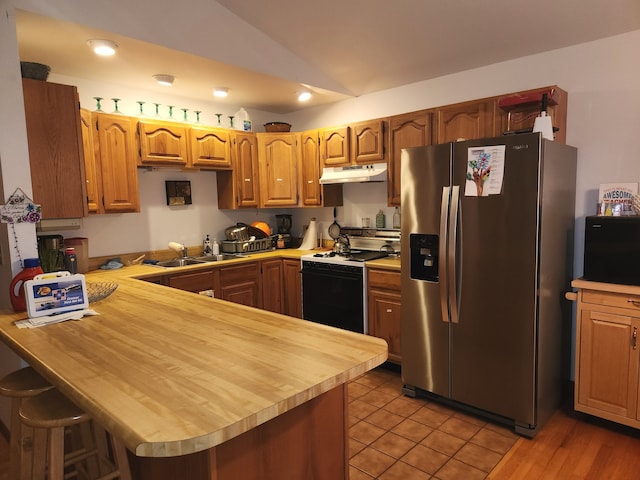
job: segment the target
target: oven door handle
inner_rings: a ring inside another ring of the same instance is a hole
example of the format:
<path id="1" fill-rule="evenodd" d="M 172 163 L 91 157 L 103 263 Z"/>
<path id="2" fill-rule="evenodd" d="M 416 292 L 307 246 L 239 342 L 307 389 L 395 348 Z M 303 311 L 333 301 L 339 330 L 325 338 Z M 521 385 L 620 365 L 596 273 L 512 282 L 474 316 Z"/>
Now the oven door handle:
<path id="1" fill-rule="evenodd" d="M 301 272 L 303 276 L 306 275 L 312 275 L 320 277 L 324 277 L 330 279 L 341 279 L 345 280 L 356 281 L 363 277 L 357 274 L 353 275 L 344 275 L 344 272 L 333 272 L 329 274 L 321 272 L 305 270 L 303 269 Z"/>

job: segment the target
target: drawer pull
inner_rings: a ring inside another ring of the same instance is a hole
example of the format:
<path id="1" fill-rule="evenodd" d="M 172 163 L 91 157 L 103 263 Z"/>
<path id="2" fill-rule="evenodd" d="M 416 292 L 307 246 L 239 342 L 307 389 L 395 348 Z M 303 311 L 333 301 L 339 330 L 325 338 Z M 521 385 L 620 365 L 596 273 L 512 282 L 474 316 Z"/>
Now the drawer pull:
<path id="1" fill-rule="evenodd" d="M 392 313 L 394 311 L 390 308 L 387 308 L 386 312 L 388 313 Z"/>
<path id="2" fill-rule="evenodd" d="M 637 327 L 635 327 L 633 328 L 632 341 L 632 345 L 634 350 L 638 349 L 637 348 Z"/>
<path id="3" fill-rule="evenodd" d="M 633 304 L 635 306 L 640 306 L 640 300 L 630 299 L 628 299 L 627 302 Z"/>

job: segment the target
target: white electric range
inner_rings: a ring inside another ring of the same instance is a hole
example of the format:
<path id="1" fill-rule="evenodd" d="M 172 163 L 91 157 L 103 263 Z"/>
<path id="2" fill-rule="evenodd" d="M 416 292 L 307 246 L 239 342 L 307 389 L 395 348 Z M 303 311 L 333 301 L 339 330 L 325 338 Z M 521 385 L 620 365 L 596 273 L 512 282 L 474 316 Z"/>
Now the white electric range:
<path id="1" fill-rule="evenodd" d="M 400 247 L 400 232 L 396 230 L 367 230 L 351 228 L 343 228 L 340 233 L 348 236 L 351 250 L 347 255 L 328 252 L 302 255 L 301 259 L 302 275 L 303 319 L 361 333 L 367 333 L 367 293 L 366 276 L 364 270 L 366 261 L 385 257 L 391 254 L 398 254 Z"/>

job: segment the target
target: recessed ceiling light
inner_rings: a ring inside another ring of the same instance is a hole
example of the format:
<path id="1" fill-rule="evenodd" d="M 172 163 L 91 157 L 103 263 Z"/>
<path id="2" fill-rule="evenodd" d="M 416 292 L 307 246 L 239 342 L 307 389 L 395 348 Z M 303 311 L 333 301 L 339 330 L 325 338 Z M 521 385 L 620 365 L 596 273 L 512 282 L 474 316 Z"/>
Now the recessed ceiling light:
<path id="1" fill-rule="evenodd" d="M 106 56 L 110 56 L 114 55 L 118 45 L 114 42 L 110 40 L 100 39 L 91 39 L 86 42 L 93 50 L 97 55 Z"/>
<path id="2" fill-rule="evenodd" d="M 172 75 L 164 74 L 157 74 L 152 76 L 157 83 L 161 85 L 167 86 L 171 86 L 176 78 Z"/>
<path id="3" fill-rule="evenodd" d="M 228 96 L 228 91 L 230 90 L 226 87 L 215 87 L 213 91 L 213 95 L 217 97 L 223 98 Z"/>
<path id="4" fill-rule="evenodd" d="M 305 102 L 311 99 L 312 95 L 310 91 L 306 90 L 304 91 L 298 92 L 298 101 L 303 102 Z"/>

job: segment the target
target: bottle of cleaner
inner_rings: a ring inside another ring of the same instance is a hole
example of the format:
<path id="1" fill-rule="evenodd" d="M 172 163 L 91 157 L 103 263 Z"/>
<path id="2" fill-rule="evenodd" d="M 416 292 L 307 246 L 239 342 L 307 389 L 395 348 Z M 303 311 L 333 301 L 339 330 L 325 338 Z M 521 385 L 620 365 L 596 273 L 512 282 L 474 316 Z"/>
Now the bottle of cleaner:
<path id="1" fill-rule="evenodd" d="M 385 228 L 385 216 L 381 208 L 376 216 L 376 228 Z"/>
<path id="2" fill-rule="evenodd" d="M 236 129 L 249 132 L 252 131 L 252 124 L 248 113 L 242 106 L 235 114 L 234 118 L 236 119 Z"/>
<path id="3" fill-rule="evenodd" d="M 207 233 L 206 237 L 203 242 L 203 254 L 207 256 L 211 255 L 213 254 L 212 245 L 209 235 Z"/>
<path id="4" fill-rule="evenodd" d="M 37 275 L 43 274 L 44 272 L 40 265 L 40 262 L 38 258 L 28 258 L 24 260 L 24 269 L 16 275 L 12 280 L 10 284 L 10 298 L 13 309 L 16 312 L 26 311 L 26 300 L 24 288 L 24 282 L 31 280 Z"/>

